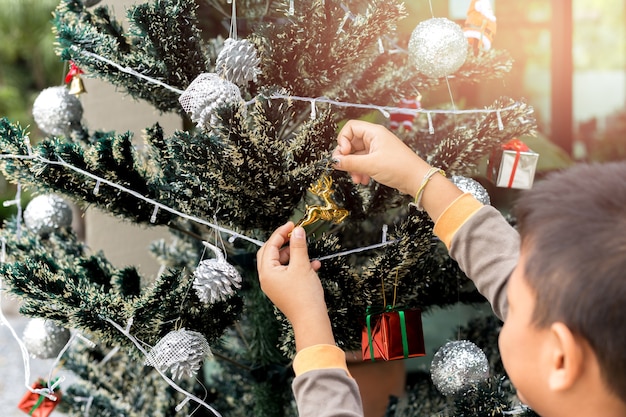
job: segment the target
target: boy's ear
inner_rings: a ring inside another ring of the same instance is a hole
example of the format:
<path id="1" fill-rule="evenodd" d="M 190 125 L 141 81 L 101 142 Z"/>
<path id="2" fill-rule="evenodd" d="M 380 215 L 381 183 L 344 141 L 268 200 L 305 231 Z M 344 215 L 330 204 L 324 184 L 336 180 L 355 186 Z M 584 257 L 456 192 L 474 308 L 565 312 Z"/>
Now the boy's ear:
<path id="1" fill-rule="evenodd" d="M 580 375 L 583 370 L 584 364 L 584 347 L 580 338 L 573 334 L 571 330 L 562 322 L 555 322 L 550 327 L 550 333 L 551 341 L 549 345 L 550 350 L 549 355 L 549 388 L 554 391 L 562 391 L 571 388 Z"/>

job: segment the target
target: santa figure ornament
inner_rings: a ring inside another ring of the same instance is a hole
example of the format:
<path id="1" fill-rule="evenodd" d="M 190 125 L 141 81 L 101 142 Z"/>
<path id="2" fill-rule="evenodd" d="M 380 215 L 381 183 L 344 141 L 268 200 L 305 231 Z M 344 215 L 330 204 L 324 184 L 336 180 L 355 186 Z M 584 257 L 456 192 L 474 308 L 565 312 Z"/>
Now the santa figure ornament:
<path id="1" fill-rule="evenodd" d="M 474 53 L 476 55 L 481 51 L 486 51 L 490 50 L 494 36 L 496 32 L 496 18 L 491 6 L 490 0 L 472 0 L 468 10 L 467 17 L 463 30 Z"/>

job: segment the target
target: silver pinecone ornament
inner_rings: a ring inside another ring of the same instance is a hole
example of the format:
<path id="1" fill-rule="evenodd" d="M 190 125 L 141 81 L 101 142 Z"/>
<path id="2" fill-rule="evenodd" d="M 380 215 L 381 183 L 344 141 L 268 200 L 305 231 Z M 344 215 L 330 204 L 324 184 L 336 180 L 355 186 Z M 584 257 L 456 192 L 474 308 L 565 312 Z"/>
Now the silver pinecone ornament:
<path id="1" fill-rule="evenodd" d="M 489 376 L 489 365 L 488 360 L 485 354 L 480 348 L 470 341 L 450 341 L 440 348 L 435 354 L 432 361 L 430 370 L 433 383 L 443 395 L 449 395 L 454 394 L 466 388 L 471 384 L 486 380 Z"/>
<path id="2" fill-rule="evenodd" d="M 231 38 L 227 38 L 222 49 L 219 54 L 216 61 L 216 72 L 224 78 L 235 84 L 242 86 L 246 85 L 248 82 L 257 80 L 257 75 L 261 72 L 259 67 L 260 61 L 255 46 L 246 39 L 236 40 Z"/>
<path id="3" fill-rule="evenodd" d="M 56 358 L 68 342 L 71 336 L 69 330 L 50 321 L 42 318 L 32 318 L 27 324 L 24 330 L 22 340 L 31 356 L 40 359 L 47 359 Z"/>
<path id="4" fill-rule="evenodd" d="M 206 247 L 214 252 L 216 258 L 206 259 L 200 262 L 194 273 L 194 279 L 193 286 L 200 300 L 206 303 L 212 304 L 218 301 L 225 300 L 234 294 L 235 290 L 241 287 L 242 278 L 235 267 L 226 262 L 225 258 L 221 251 L 216 247 L 206 242 L 202 242 Z"/>
<path id="5" fill-rule="evenodd" d="M 193 377 L 200 368 L 205 357 L 212 356 L 209 345 L 202 333 L 186 330 L 182 328 L 179 330 L 172 331 L 163 337 L 148 353 L 145 362 L 146 365 L 152 366 L 164 372 L 168 371 L 172 374 L 172 379 L 177 380 L 184 376 Z"/>
<path id="6" fill-rule="evenodd" d="M 39 93 L 33 104 L 32 113 L 37 126 L 44 132 L 49 135 L 64 136 L 69 136 L 72 131 L 80 129 L 80 124 L 83 114 L 83 108 L 81 103 L 77 97 L 69 93 L 68 89 L 64 86 L 48 87 Z"/>
<path id="7" fill-rule="evenodd" d="M 30 201 L 24 210 L 23 217 L 26 227 L 33 232 L 41 236 L 45 236 L 58 229 L 71 227 L 73 215 L 71 206 L 60 196 L 53 194 L 38 195 Z"/>
<path id="8" fill-rule="evenodd" d="M 198 76 L 187 88 L 179 98 L 180 104 L 190 117 L 192 121 L 196 123 L 197 127 L 211 131 L 219 122 L 215 113 L 216 109 L 226 106 L 238 107 L 242 110 L 246 109 L 238 86 L 215 73 L 203 73 Z"/>

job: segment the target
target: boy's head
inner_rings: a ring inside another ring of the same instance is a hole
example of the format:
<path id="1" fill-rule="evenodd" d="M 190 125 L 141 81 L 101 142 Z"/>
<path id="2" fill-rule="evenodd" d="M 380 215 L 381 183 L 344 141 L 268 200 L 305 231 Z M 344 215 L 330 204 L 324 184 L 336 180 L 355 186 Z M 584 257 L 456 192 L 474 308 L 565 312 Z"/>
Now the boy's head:
<path id="1" fill-rule="evenodd" d="M 582 164 L 551 175 L 520 196 L 515 212 L 522 241 L 520 261 L 508 284 L 509 312 L 500 337 L 500 342 L 504 364 L 522 397 L 540 414 L 552 415 L 550 400 L 554 393 L 573 388 L 573 383 L 596 381 L 594 385 L 624 412 L 626 408 L 626 162 L 603 164 Z M 586 367 L 578 367 L 577 360 Z"/>

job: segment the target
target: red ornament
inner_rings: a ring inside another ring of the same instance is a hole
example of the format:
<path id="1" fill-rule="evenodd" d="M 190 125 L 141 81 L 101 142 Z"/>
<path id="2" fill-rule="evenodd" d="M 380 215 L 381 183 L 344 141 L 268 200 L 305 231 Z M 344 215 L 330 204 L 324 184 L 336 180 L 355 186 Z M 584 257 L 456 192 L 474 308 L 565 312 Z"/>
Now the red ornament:
<path id="1" fill-rule="evenodd" d="M 362 353 L 364 361 L 386 360 L 385 361 L 425 356 L 425 348 L 420 309 L 392 309 L 388 307 L 387 311 L 377 314 L 367 314 L 366 323 L 362 331 Z"/>
<path id="2" fill-rule="evenodd" d="M 68 72 L 65 77 L 65 82 L 66 84 L 71 82 L 74 77 L 84 73 L 73 61 L 70 61 L 70 68 Z"/>
<path id="3" fill-rule="evenodd" d="M 390 112 L 390 129 L 397 129 L 401 126 L 408 130 L 413 129 L 413 122 L 416 116 L 417 112 L 407 111 L 409 112 Z M 397 108 L 418 110 L 421 109 L 421 97 L 419 96 L 414 99 L 410 99 L 402 98 Z"/>
<path id="4" fill-rule="evenodd" d="M 491 6 L 490 0 L 472 0 L 468 10 L 466 19 L 463 30 L 466 37 L 473 50 L 475 55 L 481 50 L 488 51 L 491 47 L 496 31 L 496 19 Z"/>
<path id="5" fill-rule="evenodd" d="M 55 401 L 43 395 L 29 391 L 28 391 L 21 400 L 18 405 L 18 408 L 33 417 L 48 417 L 61 400 L 62 394 L 59 390 L 54 392 Z M 32 385 L 32 389 L 44 389 L 44 380 L 39 380 Z"/>

